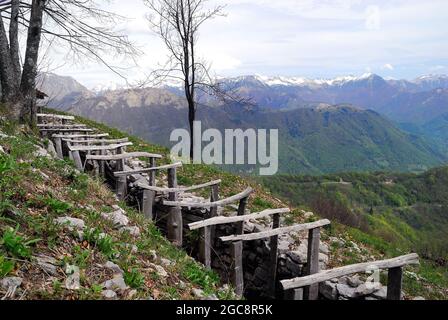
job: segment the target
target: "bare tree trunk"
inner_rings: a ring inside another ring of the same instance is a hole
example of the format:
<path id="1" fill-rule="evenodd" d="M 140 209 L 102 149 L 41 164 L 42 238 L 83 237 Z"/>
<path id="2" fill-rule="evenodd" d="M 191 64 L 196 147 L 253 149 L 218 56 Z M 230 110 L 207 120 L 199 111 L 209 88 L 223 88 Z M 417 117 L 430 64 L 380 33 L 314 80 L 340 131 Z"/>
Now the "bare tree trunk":
<path id="1" fill-rule="evenodd" d="M 194 155 L 194 145 L 193 147 L 194 139 L 194 130 L 195 112 L 195 108 L 194 101 L 188 101 L 188 105 L 189 113 L 188 117 L 189 121 L 190 135 L 190 159 L 193 159 Z"/>
<path id="2" fill-rule="evenodd" d="M 17 84 L 18 85 L 20 81 L 21 71 L 19 51 L 19 41 L 18 37 L 19 25 L 19 20 L 20 0 L 11 0 L 11 16 L 9 28 L 10 51 L 11 59 L 14 70 L 16 74 Z"/>
<path id="3" fill-rule="evenodd" d="M 21 109 L 20 104 L 20 97 L 18 89 L 18 80 L 16 76 L 11 58 L 9 47 L 9 43 L 2 17 L 0 15 L 0 78 L 2 90 L 2 100 L 9 108 L 9 117 L 14 120 L 18 120 L 20 113 Z"/>
<path id="4" fill-rule="evenodd" d="M 24 107 L 21 116 L 21 120 L 32 125 L 36 122 L 36 116 L 37 112 L 36 107 L 36 100 L 35 91 L 37 71 L 37 67 L 38 55 L 41 37 L 42 27 L 42 20 L 44 8 L 45 8 L 46 0 L 33 0 L 32 3 L 31 13 L 28 31 L 27 44 L 23 69 L 20 87 L 24 100 Z"/>

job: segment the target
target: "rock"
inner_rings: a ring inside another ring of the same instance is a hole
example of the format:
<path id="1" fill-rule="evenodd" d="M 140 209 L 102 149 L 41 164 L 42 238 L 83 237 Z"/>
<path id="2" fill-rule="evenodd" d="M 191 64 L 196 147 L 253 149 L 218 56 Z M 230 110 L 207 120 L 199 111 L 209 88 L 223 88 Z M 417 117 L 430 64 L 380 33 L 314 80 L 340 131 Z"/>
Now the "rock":
<path id="1" fill-rule="evenodd" d="M 355 295 L 358 296 L 366 296 L 371 294 L 381 289 L 382 286 L 381 283 L 377 282 L 367 282 L 358 286 L 355 290 Z"/>
<path id="2" fill-rule="evenodd" d="M 244 232 L 247 233 L 252 233 L 254 231 L 255 225 L 255 224 L 249 221 L 245 221 L 243 227 L 244 225 Z"/>
<path id="3" fill-rule="evenodd" d="M 124 227 L 120 229 L 120 232 L 127 232 L 132 236 L 136 237 L 140 236 L 141 232 L 140 233 L 140 228 L 136 226 L 127 226 L 129 227 Z"/>
<path id="4" fill-rule="evenodd" d="M 151 256 L 151 260 L 155 261 L 156 259 L 157 261 L 157 255 L 155 250 L 150 250 L 149 252 Z"/>
<path id="5" fill-rule="evenodd" d="M 33 168 L 32 170 L 33 172 L 37 172 L 43 179 L 48 181 L 49 179 L 50 181 L 50 177 L 41 171 L 41 170 Z"/>
<path id="6" fill-rule="evenodd" d="M 351 299 L 355 297 L 356 296 L 355 291 L 356 289 L 344 284 L 338 284 L 340 283 L 336 284 L 336 288 L 338 292 L 339 296 L 343 297 L 341 298 Z"/>
<path id="7" fill-rule="evenodd" d="M 121 274 L 117 274 L 111 279 L 106 281 L 102 284 L 104 288 L 108 289 L 109 290 L 126 290 L 128 287 L 125 282 L 123 277 Z"/>
<path id="8" fill-rule="evenodd" d="M 337 300 L 338 296 L 338 292 L 337 287 L 336 289 L 337 284 L 330 281 L 326 281 L 319 284 L 319 293 L 327 299 L 332 300 Z"/>
<path id="9" fill-rule="evenodd" d="M 103 266 L 106 268 L 112 271 L 113 271 L 114 274 L 120 274 L 120 275 L 124 274 L 123 270 L 116 264 L 110 261 L 109 261 Z"/>
<path id="10" fill-rule="evenodd" d="M 79 267 L 71 265 L 67 265 L 65 273 L 69 276 L 66 278 L 65 285 L 66 289 L 71 290 L 76 290 L 80 289 L 80 276 Z"/>
<path id="11" fill-rule="evenodd" d="M 324 264 L 328 264 L 329 259 L 328 256 L 322 253 L 319 253 L 319 262 L 323 262 Z"/>
<path id="12" fill-rule="evenodd" d="M 371 296 L 367 296 L 363 299 L 367 301 L 375 301 L 380 300 L 376 298 Z"/>
<path id="13" fill-rule="evenodd" d="M 181 280 L 180 279 L 178 285 L 180 289 L 186 289 L 187 287 L 186 283 Z"/>
<path id="14" fill-rule="evenodd" d="M 387 287 L 383 286 L 378 290 L 376 291 L 371 294 L 371 297 L 373 297 L 380 300 L 386 300 L 387 298 Z"/>
<path id="15" fill-rule="evenodd" d="M 210 295 L 202 299 L 203 300 L 208 300 L 210 301 L 219 300 L 217 296 L 215 294 L 211 294 L 213 295 Z"/>
<path id="16" fill-rule="evenodd" d="M 13 290 L 16 288 L 21 286 L 23 279 L 19 277 L 6 277 L 0 280 L 0 287 L 5 290 Z"/>
<path id="17" fill-rule="evenodd" d="M 304 218 L 307 219 L 308 219 L 314 216 L 314 213 L 312 212 L 308 212 L 302 211 L 303 213 Z"/>
<path id="18" fill-rule="evenodd" d="M 345 245 L 345 241 L 342 239 L 335 237 L 330 237 L 329 240 L 330 242 L 335 244 L 340 247 L 343 247 Z"/>
<path id="19" fill-rule="evenodd" d="M 128 293 L 126 298 L 130 300 L 131 299 L 133 299 L 137 294 L 138 293 L 137 290 L 133 289 L 134 290 L 130 290 Z"/>
<path id="20" fill-rule="evenodd" d="M 195 296 L 197 298 L 204 298 L 204 294 L 203 290 L 197 288 L 193 288 L 192 291 L 193 296 Z"/>
<path id="21" fill-rule="evenodd" d="M 105 219 L 110 221 L 114 224 L 116 228 L 120 228 L 125 227 L 128 225 L 129 221 L 127 217 L 124 213 L 126 212 L 120 208 L 118 208 L 118 210 L 112 212 L 106 213 L 101 213 L 101 216 Z"/>
<path id="22" fill-rule="evenodd" d="M 57 156 L 57 153 L 54 145 L 52 141 L 50 139 L 48 142 L 48 145 L 46 149 L 49 154 L 54 158 L 58 157 Z"/>
<path id="23" fill-rule="evenodd" d="M 36 260 L 38 265 L 47 273 L 53 276 L 57 276 L 57 261 L 55 258 L 44 255 L 40 255 L 35 257 Z"/>
<path id="24" fill-rule="evenodd" d="M 364 283 L 362 282 L 364 281 L 360 280 L 359 275 L 354 275 L 350 277 L 346 277 L 347 284 L 354 288 L 358 287 Z"/>
<path id="25" fill-rule="evenodd" d="M 68 229 L 71 231 L 79 230 L 83 230 L 85 228 L 85 224 L 83 220 L 81 219 L 69 217 L 60 217 L 56 219 L 55 218 L 55 222 L 60 225 L 64 225 Z"/>
<path id="26" fill-rule="evenodd" d="M 319 249 L 320 252 L 326 255 L 330 254 L 329 253 L 329 249 L 328 245 L 322 242 L 320 242 Z"/>
<path id="27" fill-rule="evenodd" d="M 108 300 L 113 300 L 117 299 L 117 293 L 115 291 L 111 290 L 103 290 L 102 293 L 101 293 L 104 298 Z"/>
<path id="28" fill-rule="evenodd" d="M 160 277 L 165 278 L 169 275 L 168 274 L 162 266 L 151 263 L 150 265 L 154 268 L 156 272 Z"/>
<path id="29" fill-rule="evenodd" d="M 358 253 L 362 251 L 361 250 L 357 244 L 355 242 L 351 241 L 349 243 L 352 250 L 358 252 Z"/>
<path id="30" fill-rule="evenodd" d="M 0 155 L 1 153 L 6 154 L 6 153 L 2 146 L 0 146 Z"/>
<path id="31" fill-rule="evenodd" d="M 300 244 L 300 245 L 296 250 L 287 252 L 286 255 L 290 257 L 291 259 L 297 263 L 301 264 L 305 264 L 307 261 L 307 246 L 304 244 Z"/>
<path id="32" fill-rule="evenodd" d="M 161 258 L 160 261 L 163 266 L 170 266 L 174 263 L 171 260 L 163 258 Z"/>
<path id="33" fill-rule="evenodd" d="M 36 157 L 46 157 L 51 158 L 51 156 L 47 150 L 41 147 L 36 145 L 37 150 L 33 152 L 33 156 Z"/>
<path id="34" fill-rule="evenodd" d="M 421 296 L 416 296 L 418 297 L 415 297 L 411 300 L 427 300 L 425 298 Z"/>
<path id="35" fill-rule="evenodd" d="M 137 253 L 138 251 L 138 247 L 136 245 L 130 244 L 125 244 L 124 246 L 129 249 L 130 249 L 130 252 L 133 253 Z"/>

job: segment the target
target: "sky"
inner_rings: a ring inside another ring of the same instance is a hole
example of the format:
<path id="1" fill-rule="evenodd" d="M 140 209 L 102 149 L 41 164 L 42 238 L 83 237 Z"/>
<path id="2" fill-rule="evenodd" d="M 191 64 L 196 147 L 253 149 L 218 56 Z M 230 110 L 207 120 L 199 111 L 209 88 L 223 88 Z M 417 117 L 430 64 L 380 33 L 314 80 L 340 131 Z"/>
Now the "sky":
<path id="1" fill-rule="evenodd" d="M 440 0 L 255 0 L 209 0 L 213 4 L 225 5 L 226 16 L 207 21 L 200 31 L 198 50 L 200 56 L 210 62 L 213 73 L 219 76 L 236 76 L 254 74 L 269 76 L 294 76 L 312 78 L 329 78 L 348 75 L 360 75 L 367 72 L 372 72 L 387 78 L 410 79 L 426 74 L 448 74 L 448 0 Z M 166 61 L 167 53 L 162 43 L 151 31 L 146 17 L 149 12 L 142 0 L 110 1 L 97 1 L 101 6 L 128 18 L 115 28 L 127 34 L 142 52 L 134 64 L 130 59 L 125 60 L 115 57 L 104 57 L 109 61 L 124 68 L 123 72 L 130 83 L 143 79 L 150 71 Z M 51 49 L 47 55 L 47 70 L 63 75 L 71 76 L 90 88 L 116 85 L 126 82 L 96 61 L 73 62 L 65 59 L 65 48 Z"/>

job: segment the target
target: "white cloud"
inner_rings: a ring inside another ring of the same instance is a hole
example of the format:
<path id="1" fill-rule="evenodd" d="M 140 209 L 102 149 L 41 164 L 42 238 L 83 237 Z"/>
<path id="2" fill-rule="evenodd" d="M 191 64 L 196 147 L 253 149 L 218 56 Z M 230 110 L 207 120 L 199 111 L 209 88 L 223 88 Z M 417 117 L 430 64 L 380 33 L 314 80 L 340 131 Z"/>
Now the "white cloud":
<path id="1" fill-rule="evenodd" d="M 383 65 L 382 69 L 387 69 L 393 71 L 394 69 L 393 65 L 392 65 L 388 63 L 387 63 Z"/>

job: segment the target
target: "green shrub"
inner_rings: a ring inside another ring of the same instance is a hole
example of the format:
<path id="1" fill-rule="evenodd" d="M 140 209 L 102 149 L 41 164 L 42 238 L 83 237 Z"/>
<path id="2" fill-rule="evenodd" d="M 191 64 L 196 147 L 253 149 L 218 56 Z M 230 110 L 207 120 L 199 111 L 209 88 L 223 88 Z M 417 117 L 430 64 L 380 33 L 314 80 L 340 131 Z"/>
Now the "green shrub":
<path id="1" fill-rule="evenodd" d="M 31 258 L 31 250 L 30 245 L 40 241 L 40 239 L 27 240 L 21 236 L 17 234 L 18 228 L 20 226 L 17 226 L 16 229 L 9 227 L 3 234 L 2 238 L 0 242 L 6 249 L 9 252 L 15 256 L 21 258 Z"/>
<path id="2" fill-rule="evenodd" d="M 145 280 L 143 276 L 137 269 L 133 268 L 132 269 L 124 271 L 124 279 L 126 284 L 128 285 L 132 288 L 137 289 L 141 288 L 144 284 Z"/>
<path id="3" fill-rule="evenodd" d="M 0 255 L 0 278 L 7 276 L 14 268 L 14 264 L 12 261 L 8 260 L 2 255 Z"/>

